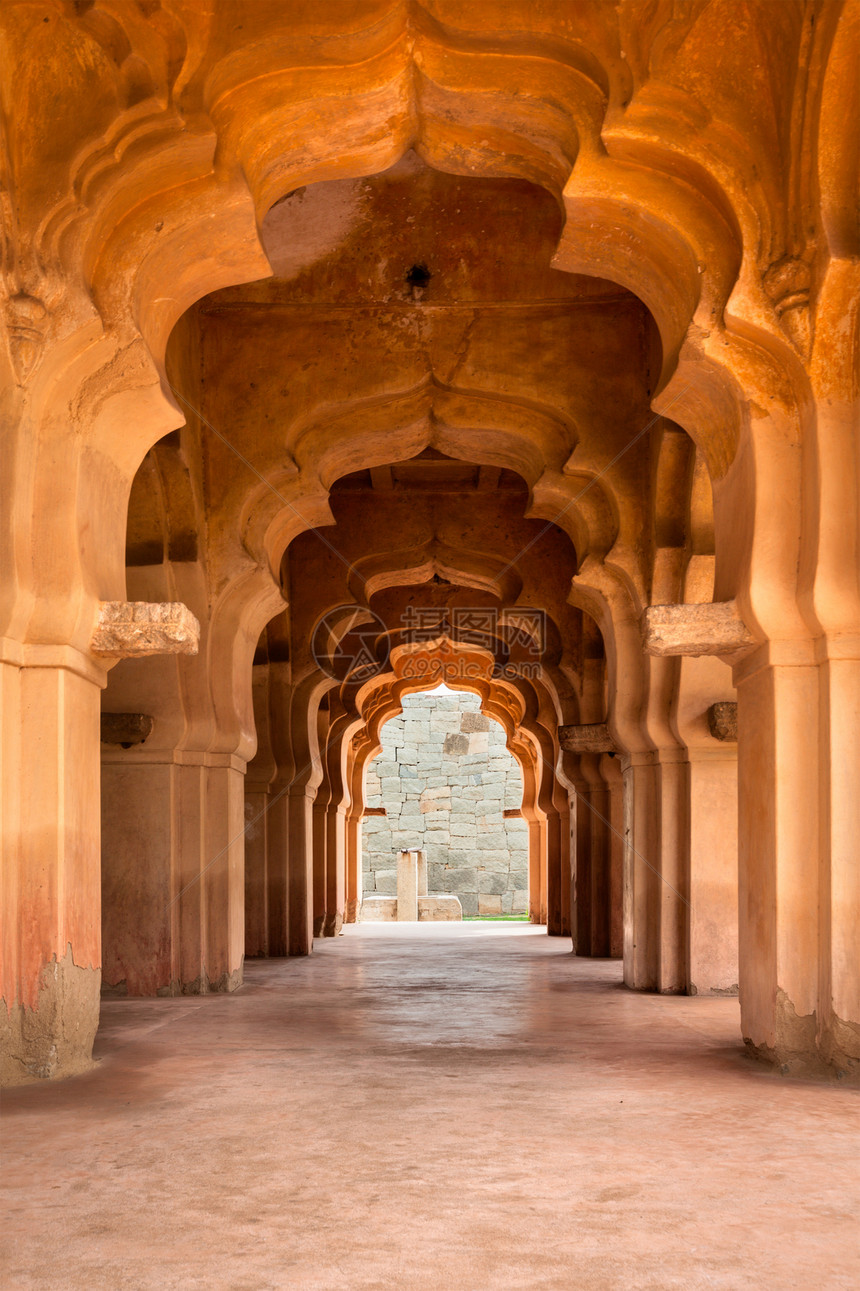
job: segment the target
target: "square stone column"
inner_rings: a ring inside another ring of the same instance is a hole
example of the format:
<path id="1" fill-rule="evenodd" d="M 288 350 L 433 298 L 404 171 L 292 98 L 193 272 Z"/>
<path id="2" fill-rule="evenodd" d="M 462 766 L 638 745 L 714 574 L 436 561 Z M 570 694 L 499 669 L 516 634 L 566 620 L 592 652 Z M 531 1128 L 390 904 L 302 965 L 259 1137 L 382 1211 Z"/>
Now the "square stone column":
<path id="1" fill-rule="evenodd" d="M 733 747 L 711 753 L 693 752 L 673 758 L 657 753 L 624 758 L 624 831 L 626 839 L 624 873 L 624 946 L 625 982 L 634 989 L 671 993 L 729 991 L 737 987 L 737 766 Z"/>
<path id="2" fill-rule="evenodd" d="M 670 756 L 662 753 L 659 763 L 660 829 L 658 866 L 660 875 L 658 891 L 660 928 L 659 939 L 659 972 L 657 989 L 663 993 L 685 993 L 688 988 L 688 913 L 690 909 L 689 890 L 690 804 L 689 773 L 690 769 L 685 750 L 672 751 Z"/>
<path id="3" fill-rule="evenodd" d="M 3 820 L 0 907 L 0 1080 L 6 1084 L 73 1074 L 89 1067 L 99 1014 L 101 947 L 99 868 L 99 710 L 104 671 L 69 647 L 21 647 L 21 655 L 0 662 L 0 798 Z"/>
<path id="4" fill-rule="evenodd" d="M 619 778 L 609 784 L 594 766 L 587 768 L 592 778 L 577 781 L 575 793 L 571 795 L 570 821 L 575 850 L 575 866 L 571 882 L 572 926 L 575 953 L 580 956 L 619 957 L 621 953 L 623 844 L 623 819 L 620 768 L 616 773 Z"/>
<path id="5" fill-rule="evenodd" d="M 246 828 L 245 837 L 245 952 L 246 956 L 279 957 L 287 955 L 287 825 L 288 800 L 285 787 L 250 789 L 246 784 L 245 799 Z"/>
<path id="6" fill-rule="evenodd" d="M 570 936 L 570 891 L 571 887 L 568 815 L 553 808 L 547 810 L 545 832 L 547 860 L 546 907 L 547 934 L 553 936 Z"/>
<path id="7" fill-rule="evenodd" d="M 346 820 L 345 835 L 346 869 L 346 893 L 345 922 L 350 923 L 357 922 L 362 899 L 362 836 L 361 817 L 352 809 Z"/>
<path id="8" fill-rule="evenodd" d="M 860 795 L 857 785 L 860 762 L 860 660 L 851 657 L 829 659 L 821 666 L 822 752 L 825 759 L 822 846 L 824 859 L 820 872 L 820 899 L 823 925 L 820 938 L 819 989 L 820 993 L 818 1045 L 823 1059 L 840 1070 L 860 1070 L 860 963 L 858 959 L 858 939 L 860 927 L 860 864 L 857 857 L 860 844 Z"/>
<path id="9" fill-rule="evenodd" d="M 529 880 L 529 921 L 536 924 L 547 924 L 547 854 L 546 821 L 542 815 L 528 821 L 529 844 L 528 848 Z"/>
<path id="10" fill-rule="evenodd" d="M 589 956 L 593 954 L 592 918 L 592 820 L 589 808 L 589 787 L 584 780 L 578 780 L 571 795 L 571 832 L 575 853 L 575 860 L 571 875 L 571 908 L 573 953 L 578 956 Z"/>
<path id="11" fill-rule="evenodd" d="M 417 893 L 419 897 L 423 897 L 428 896 L 428 869 L 426 856 L 424 850 L 420 850 L 416 853 L 417 863 Z"/>
<path id="12" fill-rule="evenodd" d="M 734 992 L 738 987 L 738 849 L 737 845 L 738 773 L 736 745 L 729 745 L 719 753 L 706 756 L 691 750 L 689 766 L 689 906 L 687 910 L 688 989 L 691 993 Z"/>
<path id="13" fill-rule="evenodd" d="M 633 989 L 653 991 L 659 989 L 660 912 L 659 872 L 660 840 L 660 806 L 659 771 L 651 754 L 633 754 L 623 759 L 624 814 L 623 955 L 625 984 Z"/>
<path id="14" fill-rule="evenodd" d="M 346 817 L 343 807 L 331 802 L 326 811 L 326 871 L 325 916 L 322 928 L 322 936 L 336 936 L 341 932 L 345 918 L 346 894 Z"/>
<path id="15" fill-rule="evenodd" d="M 328 855 L 327 854 L 327 802 L 321 800 L 321 792 L 324 786 L 320 786 L 314 801 L 312 809 L 313 893 L 313 933 L 315 937 L 323 936 L 326 916 Z"/>
<path id="16" fill-rule="evenodd" d="M 305 786 L 297 786 L 289 795 L 288 838 L 288 892 L 289 926 L 288 955 L 306 955 L 312 953 L 313 945 L 313 803 L 315 791 Z"/>
<path id="17" fill-rule="evenodd" d="M 231 755 L 180 751 L 166 756 L 160 751 L 131 753 L 109 750 L 104 755 L 102 770 L 102 876 L 105 991 L 131 995 L 199 994 L 234 989 L 241 984 L 245 942 L 244 891 L 245 820 L 244 815 L 244 761 Z"/>
<path id="18" fill-rule="evenodd" d="M 745 1040 L 764 1057 L 788 1066 L 815 1059 L 819 1009 L 820 865 L 820 752 L 818 739 L 819 677 L 815 664 L 759 666 L 748 660 L 737 675 L 739 744 L 739 964 L 742 1032 Z"/>
<path id="19" fill-rule="evenodd" d="M 269 790 L 266 818 L 266 862 L 268 941 L 268 955 L 274 957 L 288 956 L 289 952 L 289 820 L 290 800 L 287 786 L 274 784 Z"/>
<path id="20" fill-rule="evenodd" d="M 245 857 L 244 861 L 245 881 L 245 955 L 255 957 L 267 956 L 269 952 L 268 887 L 267 878 L 267 809 L 269 796 L 266 788 L 251 788 L 246 785 L 244 798 L 245 816 Z"/>
<path id="21" fill-rule="evenodd" d="M 419 893 L 418 878 L 418 852 L 405 850 L 399 853 L 397 864 L 397 922 L 418 922 L 418 897 Z"/>
<path id="22" fill-rule="evenodd" d="M 677 756 L 669 757 L 658 752 L 628 755 L 623 758 L 625 859 L 624 864 L 624 981 L 632 989 L 682 994 L 687 988 L 688 839 L 688 765 L 680 749 Z"/>

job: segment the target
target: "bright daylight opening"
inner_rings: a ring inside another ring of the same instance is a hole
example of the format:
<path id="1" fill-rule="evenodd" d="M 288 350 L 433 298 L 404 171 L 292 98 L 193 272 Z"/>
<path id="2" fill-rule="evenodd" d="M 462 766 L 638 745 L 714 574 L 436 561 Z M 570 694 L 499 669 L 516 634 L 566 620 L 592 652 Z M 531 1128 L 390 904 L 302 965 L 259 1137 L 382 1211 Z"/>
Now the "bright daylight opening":
<path id="1" fill-rule="evenodd" d="M 528 826 L 521 813 L 523 786 L 519 764 L 506 747 L 506 734 L 498 722 L 482 714 L 479 696 L 442 685 L 434 690 L 404 697 L 402 714 L 389 720 L 380 731 L 382 749 L 367 771 L 366 813 L 362 823 L 362 922 L 397 918 L 398 858 L 403 849 L 423 853 L 428 894 L 418 902 L 419 919 L 450 919 L 528 920 Z M 439 902 L 437 896 L 454 897 L 458 900 Z"/>

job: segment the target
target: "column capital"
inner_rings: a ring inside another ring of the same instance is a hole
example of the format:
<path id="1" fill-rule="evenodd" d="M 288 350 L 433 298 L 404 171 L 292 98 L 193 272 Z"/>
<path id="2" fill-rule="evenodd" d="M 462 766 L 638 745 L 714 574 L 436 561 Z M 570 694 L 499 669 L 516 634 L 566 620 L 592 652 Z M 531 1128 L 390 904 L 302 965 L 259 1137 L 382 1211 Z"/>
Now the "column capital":
<path id="1" fill-rule="evenodd" d="M 558 730 L 559 742 L 562 750 L 572 753 L 591 753 L 598 754 L 618 751 L 617 746 L 610 733 L 607 722 L 559 726 Z"/>
<path id="2" fill-rule="evenodd" d="M 8 637 L 0 637 L 0 663 L 22 668 L 60 669 L 74 674 L 102 689 L 106 686 L 109 664 L 67 644 L 46 644 L 24 643 Z"/>
<path id="3" fill-rule="evenodd" d="M 90 642 L 90 647 L 94 654 L 116 658 L 139 657 L 157 654 L 198 654 L 200 627 L 198 620 L 182 602 L 155 603 L 141 602 L 107 601 L 100 602 L 97 623 Z"/>
<path id="4" fill-rule="evenodd" d="M 707 719 L 709 731 L 712 737 L 723 742 L 737 742 L 738 736 L 738 725 L 737 714 L 738 706 L 736 701 L 723 701 L 712 704 L 707 711 Z"/>
<path id="5" fill-rule="evenodd" d="M 722 602 L 660 605 L 648 607 L 643 613 L 640 623 L 643 645 L 646 654 L 659 657 L 717 655 L 732 654 L 755 646 L 756 640 L 742 619 L 735 601 Z"/>

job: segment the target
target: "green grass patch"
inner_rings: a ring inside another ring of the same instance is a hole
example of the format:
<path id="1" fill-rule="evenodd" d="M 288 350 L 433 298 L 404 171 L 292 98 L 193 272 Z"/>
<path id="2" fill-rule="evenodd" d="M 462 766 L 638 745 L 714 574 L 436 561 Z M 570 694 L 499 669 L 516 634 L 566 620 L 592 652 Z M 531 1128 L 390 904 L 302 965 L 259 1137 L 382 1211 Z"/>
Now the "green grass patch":
<path id="1" fill-rule="evenodd" d="M 503 915 L 483 916 L 463 916 L 463 922 L 529 922 L 529 916 L 524 914 L 501 914 Z"/>

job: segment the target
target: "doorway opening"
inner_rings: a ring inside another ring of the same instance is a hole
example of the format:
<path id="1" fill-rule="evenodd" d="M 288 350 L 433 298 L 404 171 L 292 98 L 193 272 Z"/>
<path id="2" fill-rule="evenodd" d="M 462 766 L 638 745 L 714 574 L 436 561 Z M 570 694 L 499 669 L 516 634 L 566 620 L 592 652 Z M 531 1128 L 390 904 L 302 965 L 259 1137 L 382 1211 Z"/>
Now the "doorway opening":
<path id="1" fill-rule="evenodd" d="M 433 691 L 404 696 L 402 713 L 390 719 L 380 731 L 381 750 L 367 772 L 365 815 L 362 824 L 362 918 L 376 919 L 378 899 L 397 895 L 397 855 L 403 850 L 416 849 L 425 855 L 429 892 L 457 896 L 465 919 L 528 921 L 528 826 L 522 815 L 523 782 L 520 767 L 506 746 L 506 734 L 499 723 L 482 713 L 478 695 L 451 689 L 443 684 Z"/>

